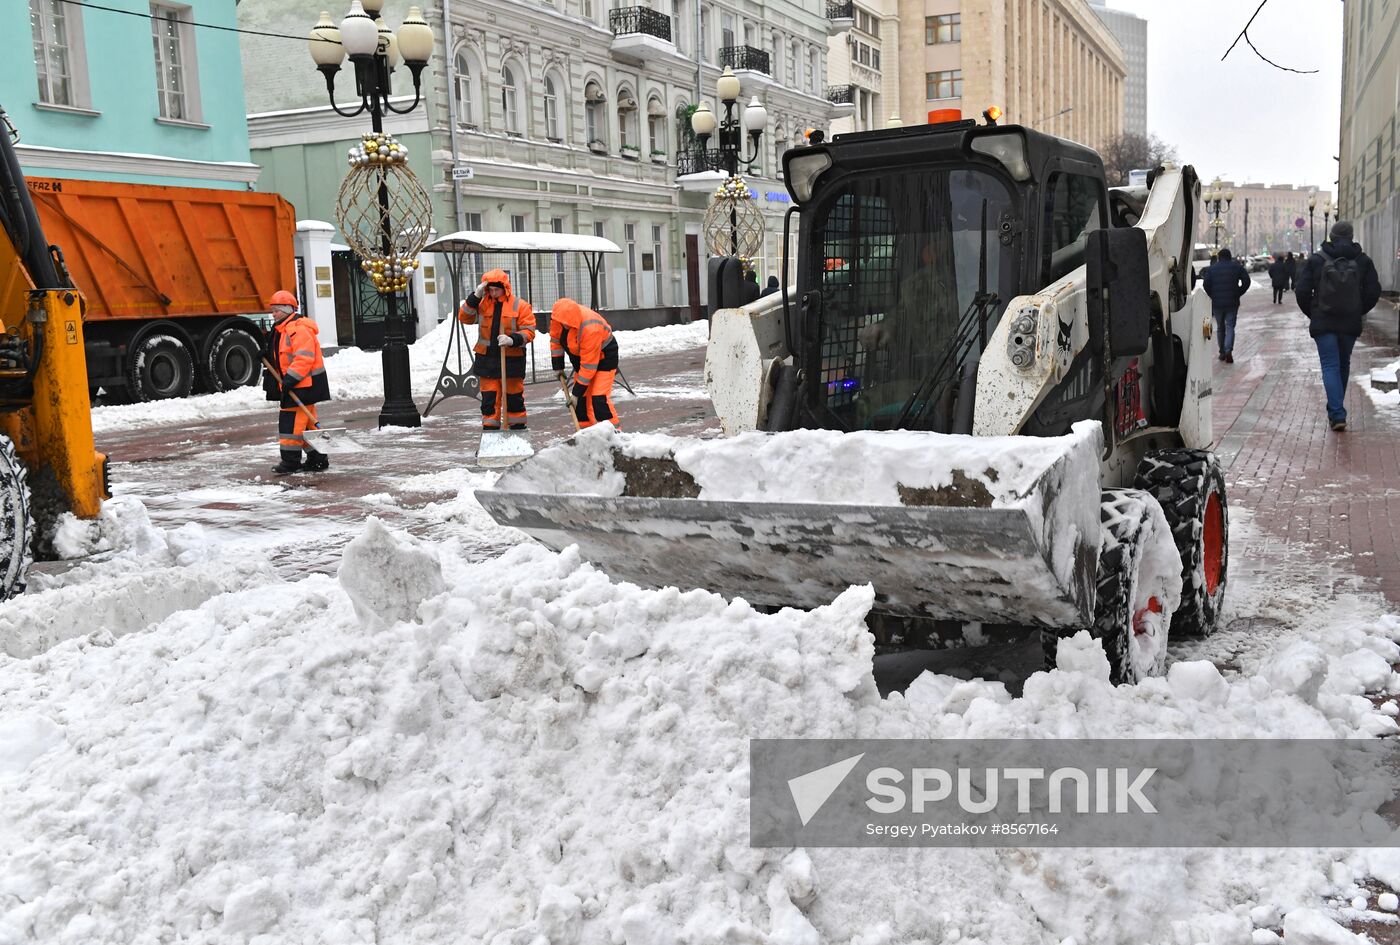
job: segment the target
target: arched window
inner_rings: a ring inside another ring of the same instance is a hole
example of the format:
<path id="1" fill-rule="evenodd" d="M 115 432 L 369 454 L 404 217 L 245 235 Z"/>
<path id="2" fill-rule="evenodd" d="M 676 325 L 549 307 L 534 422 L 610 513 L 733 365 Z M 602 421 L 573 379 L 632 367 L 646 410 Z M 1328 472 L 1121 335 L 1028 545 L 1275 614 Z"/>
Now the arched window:
<path id="1" fill-rule="evenodd" d="M 504 129 L 507 134 L 521 135 L 520 119 L 518 103 L 519 97 L 515 74 L 511 66 L 502 66 L 502 102 L 504 121 Z"/>
<path id="2" fill-rule="evenodd" d="M 792 88 L 797 88 L 800 77 L 799 72 L 801 61 L 801 44 L 799 40 L 795 39 L 791 41 L 790 52 L 787 62 L 786 84 Z"/>
<path id="3" fill-rule="evenodd" d="M 647 115 L 648 137 L 651 155 L 655 158 L 662 158 L 667 154 L 666 127 L 666 108 L 658 96 L 651 96 L 647 105 Z"/>
<path id="4" fill-rule="evenodd" d="M 544 112 L 545 134 L 549 140 L 559 142 L 564 140 L 564 123 L 559 92 L 560 85 L 554 75 L 546 75 L 544 82 Z"/>
<path id="5" fill-rule="evenodd" d="M 454 95 L 457 120 L 460 125 L 473 128 L 482 127 L 484 114 L 484 104 L 481 94 L 479 70 L 475 66 L 474 57 L 465 49 L 458 51 L 454 59 L 455 82 Z"/>
<path id="6" fill-rule="evenodd" d="M 637 120 L 638 102 L 629 88 L 623 86 L 618 89 L 617 118 L 619 129 L 619 143 L 624 156 L 637 157 L 640 153 L 641 144 Z"/>
<path id="7" fill-rule="evenodd" d="M 599 83 L 593 79 L 585 84 L 585 132 L 586 144 L 590 150 L 600 153 L 606 152 L 606 139 L 607 135 L 605 106 L 606 98 Z"/>

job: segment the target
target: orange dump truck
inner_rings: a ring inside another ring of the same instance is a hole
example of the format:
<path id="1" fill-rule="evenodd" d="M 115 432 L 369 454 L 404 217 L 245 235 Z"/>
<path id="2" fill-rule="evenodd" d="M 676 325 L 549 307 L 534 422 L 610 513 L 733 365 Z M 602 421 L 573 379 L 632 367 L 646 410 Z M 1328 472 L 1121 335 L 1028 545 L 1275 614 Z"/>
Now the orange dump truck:
<path id="1" fill-rule="evenodd" d="M 292 206 L 277 194 L 30 177 L 27 184 L 48 241 L 61 247 L 74 284 L 86 297 L 84 332 L 89 388 L 101 388 L 114 397 L 142 401 L 186 396 L 190 393 L 227 390 L 258 381 L 262 332 L 258 319 L 267 313 L 266 301 L 277 288 L 294 288 L 296 277 L 294 250 L 295 217 Z"/>

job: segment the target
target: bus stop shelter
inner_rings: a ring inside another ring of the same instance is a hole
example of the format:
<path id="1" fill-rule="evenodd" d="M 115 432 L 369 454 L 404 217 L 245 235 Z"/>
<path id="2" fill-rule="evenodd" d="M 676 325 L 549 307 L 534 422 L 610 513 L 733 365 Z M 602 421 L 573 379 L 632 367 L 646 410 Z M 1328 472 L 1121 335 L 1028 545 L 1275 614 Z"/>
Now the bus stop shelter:
<path id="1" fill-rule="evenodd" d="M 472 372 L 473 357 L 465 326 L 455 319 L 456 308 L 487 270 L 499 268 L 509 273 L 516 296 L 531 302 L 536 314 L 537 331 L 548 332 L 551 305 L 560 297 L 581 295 L 586 287 L 589 307 L 598 308 L 598 278 L 604 254 L 622 252 L 615 242 L 593 235 L 533 232 L 459 231 L 442 237 L 426 245 L 423 251 L 438 254 L 447 266 L 453 294 L 453 328 L 437 385 L 424 410 L 426 416 L 438 403 L 452 396 L 479 397 L 479 380 Z M 570 286 L 564 261 L 571 256 L 582 260 L 586 273 L 586 285 Z M 530 349 L 530 382 L 538 381 L 533 345 Z M 631 389 L 618 373 L 623 386 Z"/>

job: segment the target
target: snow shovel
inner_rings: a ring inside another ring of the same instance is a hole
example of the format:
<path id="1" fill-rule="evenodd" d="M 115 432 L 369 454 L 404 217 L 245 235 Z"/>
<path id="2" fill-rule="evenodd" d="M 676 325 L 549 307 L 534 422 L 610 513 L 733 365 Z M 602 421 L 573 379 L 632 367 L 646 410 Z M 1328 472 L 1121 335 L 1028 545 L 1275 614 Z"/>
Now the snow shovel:
<path id="1" fill-rule="evenodd" d="M 500 428 L 496 430 L 483 430 L 479 444 L 477 456 L 477 464 L 487 468 L 510 466 L 533 455 L 534 451 L 528 435 L 525 431 L 506 429 L 506 411 L 507 361 L 505 347 L 498 344 L 500 351 L 500 386 L 497 417 Z"/>
<path id="2" fill-rule="evenodd" d="M 559 380 L 567 408 L 575 427 L 576 431 L 581 431 L 582 427 L 577 415 L 577 409 L 575 400 L 572 396 L 566 379 L 562 372 L 559 374 Z"/>
<path id="3" fill-rule="evenodd" d="M 310 426 L 303 432 L 302 436 L 306 443 L 318 451 L 327 454 L 357 452 L 363 452 L 365 448 L 349 437 L 345 428 L 322 428 L 316 419 L 302 402 L 293 389 L 287 387 L 286 392 L 297 406 L 306 416 Z M 265 368 L 276 377 L 282 377 L 265 357 L 262 361 Z"/>

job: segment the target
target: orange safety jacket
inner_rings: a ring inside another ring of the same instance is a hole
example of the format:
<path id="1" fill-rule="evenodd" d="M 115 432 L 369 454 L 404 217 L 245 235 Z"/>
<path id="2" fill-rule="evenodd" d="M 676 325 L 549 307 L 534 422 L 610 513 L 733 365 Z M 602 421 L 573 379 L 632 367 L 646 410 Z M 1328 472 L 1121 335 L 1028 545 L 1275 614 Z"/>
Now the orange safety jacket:
<path id="1" fill-rule="evenodd" d="M 282 404 L 283 408 L 294 408 L 295 404 L 286 392 L 293 389 L 303 404 L 309 405 L 329 400 L 330 395 L 323 354 L 318 337 L 319 329 L 314 320 L 299 313 L 274 326 L 275 362 L 281 373 L 283 391 Z"/>
<path id="2" fill-rule="evenodd" d="M 536 320 L 530 303 L 515 296 L 507 272 L 494 268 L 483 275 L 482 282 L 504 285 L 505 295 L 499 300 L 477 298 L 474 290 L 459 307 L 458 318 L 463 324 L 480 324 L 478 339 L 473 349 L 478 358 L 482 376 L 494 377 L 499 371 L 500 350 L 496 340 L 499 335 L 506 334 L 512 336 L 513 346 L 506 348 L 509 375 L 523 377 L 525 354 L 536 335 Z M 520 363 L 516 364 L 510 359 L 518 359 Z"/>
<path id="3" fill-rule="evenodd" d="M 599 313 L 573 300 L 565 298 L 555 303 L 552 310 L 550 327 L 552 366 L 556 372 L 564 370 L 564 359 L 567 354 L 574 368 L 574 384 L 588 386 L 598 371 L 618 370 L 618 347 L 609 324 Z"/>

